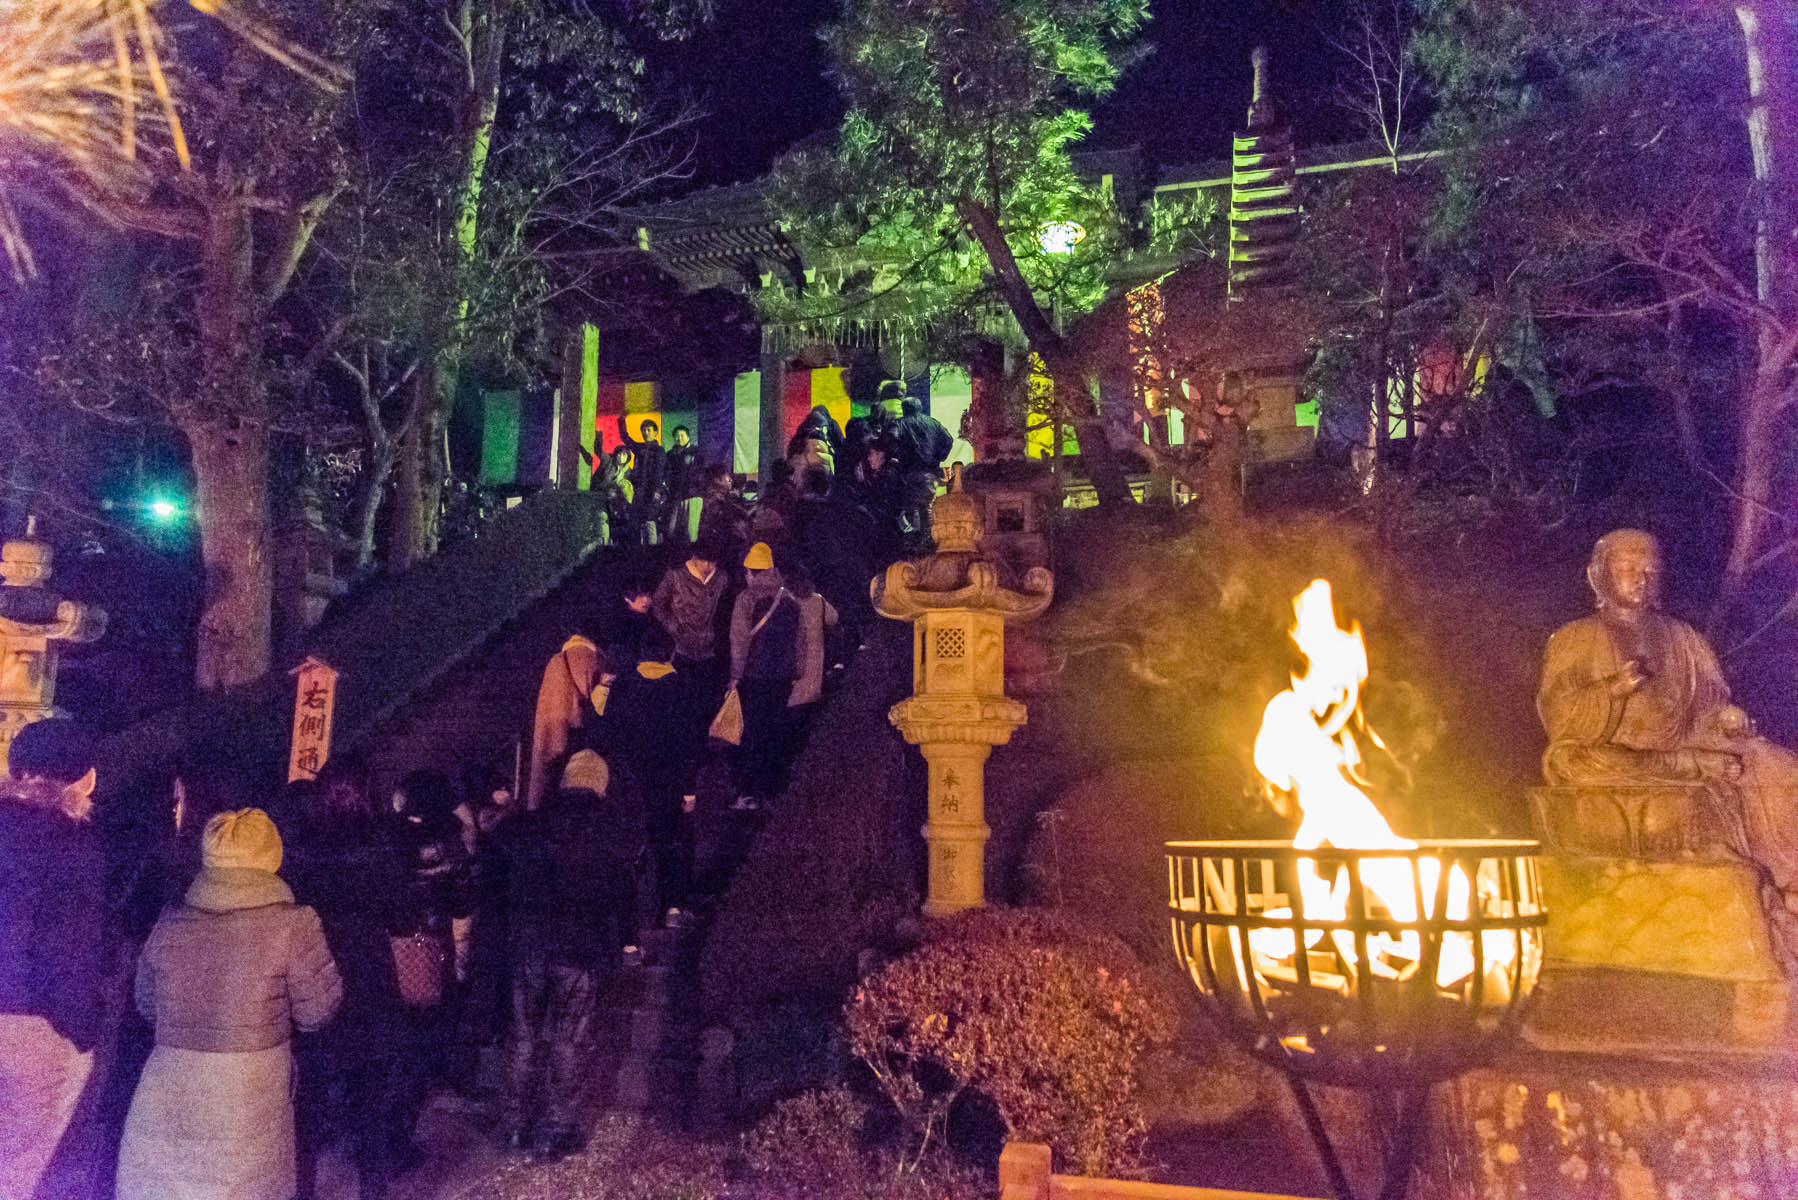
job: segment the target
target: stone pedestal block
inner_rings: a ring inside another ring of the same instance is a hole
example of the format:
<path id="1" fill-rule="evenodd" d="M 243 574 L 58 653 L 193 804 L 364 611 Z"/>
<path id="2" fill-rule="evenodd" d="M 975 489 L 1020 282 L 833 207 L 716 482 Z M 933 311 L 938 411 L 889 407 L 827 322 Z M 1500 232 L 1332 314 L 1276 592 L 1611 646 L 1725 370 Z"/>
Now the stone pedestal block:
<path id="1" fill-rule="evenodd" d="M 1646 862 L 1625 858 L 1549 857 L 1541 863 L 1549 914 L 1549 961 L 1700 975 L 1721 980 L 1774 981 L 1780 978 L 1759 899 L 1759 878 L 1751 867 L 1739 862 Z"/>
<path id="2" fill-rule="evenodd" d="M 1739 1050 L 1780 1045 L 1787 1034 L 1790 987 L 1777 961 L 1762 903 L 1759 872 L 1727 850 L 1725 816 L 1704 787 L 1672 784 L 1631 787 L 1537 788 L 1529 798 L 1548 855 L 1540 863 L 1549 914 L 1547 964 L 1526 1032 L 1535 1045 L 1569 1049 Z"/>
<path id="3" fill-rule="evenodd" d="M 1534 789 L 1528 794 L 1534 819 L 1546 853 L 1558 856 L 1591 856 L 1664 862 L 1700 860 L 1717 861 L 1730 859 L 1724 819 L 1703 786 L 1667 784 L 1623 787 L 1548 787 Z"/>

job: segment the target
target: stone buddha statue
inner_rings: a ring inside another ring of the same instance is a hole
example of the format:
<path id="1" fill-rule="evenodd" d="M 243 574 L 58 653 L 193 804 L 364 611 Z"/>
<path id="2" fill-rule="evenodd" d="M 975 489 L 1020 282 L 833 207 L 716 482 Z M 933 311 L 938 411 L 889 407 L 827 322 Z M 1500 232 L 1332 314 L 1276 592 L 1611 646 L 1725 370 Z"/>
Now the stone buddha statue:
<path id="1" fill-rule="evenodd" d="M 1716 654 L 1697 629 L 1658 610 L 1662 564 L 1658 542 L 1647 532 L 1621 528 L 1598 540 L 1586 571 L 1598 612 L 1562 627 L 1549 639 L 1537 699 L 1537 710 L 1549 740 L 1542 767 L 1550 786 L 1607 789 L 1684 786 L 1701 800 L 1731 851 L 1757 866 L 1765 880 L 1764 903 L 1792 964 L 1792 912 L 1798 911 L 1798 756 L 1756 735 L 1752 720 L 1732 702 Z"/>

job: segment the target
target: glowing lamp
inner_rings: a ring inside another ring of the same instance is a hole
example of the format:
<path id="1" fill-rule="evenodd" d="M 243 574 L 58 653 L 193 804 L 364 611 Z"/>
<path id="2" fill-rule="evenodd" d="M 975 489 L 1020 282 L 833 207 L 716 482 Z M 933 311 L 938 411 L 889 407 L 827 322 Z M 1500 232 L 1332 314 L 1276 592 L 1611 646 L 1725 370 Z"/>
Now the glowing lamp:
<path id="1" fill-rule="evenodd" d="M 175 502 L 167 499 L 156 499 L 151 501 L 145 506 L 150 517 L 160 523 L 168 523 L 178 519 L 181 514 L 181 506 Z"/>
<path id="2" fill-rule="evenodd" d="M 1044 225 L 1039 232 L 1039 244 L 1044 252 L 1050 254 L 1070 254 L 1075 246 L 1086 238 L 1086 231 L 1081 223 L 1065 220 L 1050 222 Z"/>

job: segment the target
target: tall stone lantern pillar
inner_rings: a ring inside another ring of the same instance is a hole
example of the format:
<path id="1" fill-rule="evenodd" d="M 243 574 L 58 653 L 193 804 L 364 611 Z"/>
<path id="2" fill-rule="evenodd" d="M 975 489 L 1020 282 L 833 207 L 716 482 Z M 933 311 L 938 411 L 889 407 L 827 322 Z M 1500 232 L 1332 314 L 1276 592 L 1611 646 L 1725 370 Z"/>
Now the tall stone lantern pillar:
<path id="1" fill-rule="evenodd" d="M 938 550 L 927 557 L 894 565 L 870 586 L 874 605 L 883 616 L 914 623 L 914 695 L 894 706 L 888 716 L 908 742 L 919 746 L 928 766 L 928 820 L 922 831 L 928 847 L 928 892 L 924 915 L 940 917 L 984 905 L 984 848 L 990 832 L 984 820 L 984 764 L 993 746 L 1004 744 L 1027 717 L 1025 705 L 1004 695 L 1004 624 L 1032 620 L 1047 608 L 1054 594 L 1051 571 L 1037 566 L 1016 579 L 1004 565 L 980 558 L 981 514 L 977 500 L 962 491 L 959 465 L 949 488 L 931 507 L 931 527 Z"/>
<path id="2" fill-rule="evenodd" d="M 105 631 L 105 612 L 78 602 L 62 599 L 43 586 L 52 574 L 53 547 L 36 539 L 36 518 L 29 518 L 25 539 L 7 541 L 0 552 L 0 678 L 0 770 L 4 770 L 12 739 L 23 726 L 53 715 L 58 642 L 92 642 Z"/>

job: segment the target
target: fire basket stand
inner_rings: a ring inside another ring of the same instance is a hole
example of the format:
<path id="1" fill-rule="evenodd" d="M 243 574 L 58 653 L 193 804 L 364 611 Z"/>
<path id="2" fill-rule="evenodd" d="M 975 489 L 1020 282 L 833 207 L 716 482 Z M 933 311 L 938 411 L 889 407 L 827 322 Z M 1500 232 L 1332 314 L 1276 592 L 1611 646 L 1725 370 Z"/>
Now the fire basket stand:
<path id="1" fill-rule="evenodd" d="M 1310 1081 L 1374 1091 L 1395 1099 L 1396 1121 L 1385 1157 L 1381 1200 L 1403 1200 L 1420 1150 L 1431 1086 L 1484 1062 L 1514 1036 L 1540 971 L 1546 918 L 1534 841 L 1434 840 L 1394 849 L 1303 848 L 1277 841 L 1173 842 L 1166 844 L 1174 949 L 1220 1023 L 1253 1054 L 1283 1071 L 1339 1200 L 1357 1200 L 1308 1087 Z"/>

